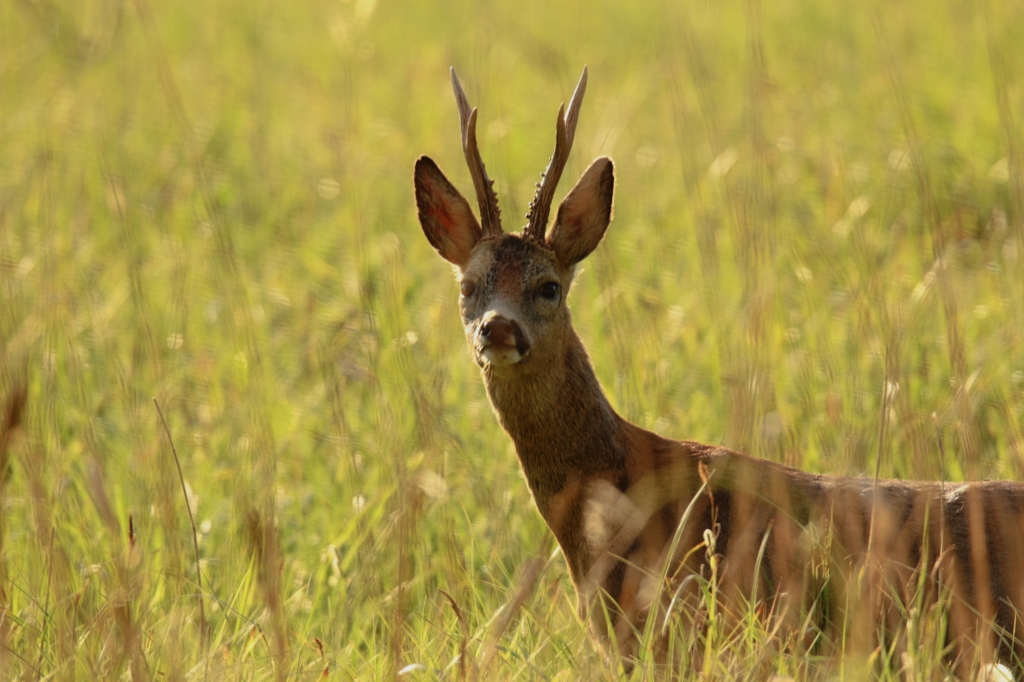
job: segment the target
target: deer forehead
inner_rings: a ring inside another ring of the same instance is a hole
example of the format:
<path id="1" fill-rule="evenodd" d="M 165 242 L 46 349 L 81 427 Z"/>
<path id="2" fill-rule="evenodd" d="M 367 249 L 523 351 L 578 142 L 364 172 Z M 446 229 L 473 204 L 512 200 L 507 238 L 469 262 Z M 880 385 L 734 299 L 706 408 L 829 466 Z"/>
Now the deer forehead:
<path id="1" fill-rule="evenodd" d="M 545 278 L 561 279 L 563 275 L 552 250 L 517 235 L 505 235 L 498 239 L 481 241 L 475 248 L 463 274 L 463 278 L 472 280 L 489 294 L 516 298 L 525 287 Z"/>

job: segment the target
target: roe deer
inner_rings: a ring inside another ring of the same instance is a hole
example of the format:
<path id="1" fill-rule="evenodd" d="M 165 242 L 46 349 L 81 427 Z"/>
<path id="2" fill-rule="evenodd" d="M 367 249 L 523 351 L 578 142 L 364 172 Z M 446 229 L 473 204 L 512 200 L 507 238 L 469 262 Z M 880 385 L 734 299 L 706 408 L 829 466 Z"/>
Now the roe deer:
<path id="1" fill-rule="evenodd" d="M 999 659 L 1013 663 L 1019 675 L 1024 654 L 1018 613 L 1024 605 L 1024 484 L 994 481 L 952 484 L 815 475 L 711 445 L 667 439 L 628 422 L 614 411 L 600 386 L 585 347 L 573 328 L 566 301 L 576 265 L 598 246 L 612 218 L 613 162 L 605 156 L 595 160 L 561 202 L 550 229 L 547 225 L 552 198 L 572 145 L 587 80 L 586 68 L 567 108 L 558 111 L 555 150 L 531 205 L 522 234 L 505 234 L 495 193 L 476 144 L 476 117 L 453 70 L 451 76 L 461 120 L 462 144 L 479 204 L 479 224 L 468 202 L 428 156 L 415 161 L 414 184 L 419 221 L 429 243 L 456 268 L 461 290 L 460 311 L 469 350 L 480 369 L 495 415 L 511 438 L 538 509 L 560 544 L 579 598 L 580 613 L 606 648 L 630 667 L 648 617 L 663 619 L 668 598 L 679 594 L 690 610 L 698 607 L 696 574 L 714 580 L 723 615 L 735 617 L 755 603 L 785 631 L 839 636 L 836 620 L 862 614 L 899 648 L 908 646 L 901 608 L 946 609 L 948 658 L 959 669 Z M 664 642 L 655 638 L 655 655 L 665 658 Z"/>

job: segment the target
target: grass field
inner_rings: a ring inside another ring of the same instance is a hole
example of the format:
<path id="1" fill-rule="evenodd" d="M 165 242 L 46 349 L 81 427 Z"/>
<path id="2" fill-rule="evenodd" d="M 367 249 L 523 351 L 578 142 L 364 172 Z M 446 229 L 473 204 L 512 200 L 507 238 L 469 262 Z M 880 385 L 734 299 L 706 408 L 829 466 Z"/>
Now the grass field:
<path id="1" fill-rule="evenodd" d="M 463 345 L 450 269 L 429 247 L 415 220 L 411 176 L 414 158 L 429 153 L 469 195 L 447 67 L 454 64 L 480 114 L 480 143 L 510 228 L 517 228 L 553 145 L 555 113 L 587 63 L 591 79 L 562 192 L 598 153 L 617 160 L 616 218 L 570 296 L 575 322 L 616 409 L 635 422 L 669 436 L 719 443 L 815 471 L 871 475 L 880 455 L 882 475 L 935 479 L 1024 478 L 1024 51 L 1019 47 L 1024 5 L 1015 0 L 851 4 L 809 0 L 632 3 L 303 1 L 287 3 L 124 0 L 20 0 L 0 3 L 0 397 L 6 414 L 25 390 L 19 429 L 0 435 L 0 679 L 523 679 L 616 679 L 575 615 L 575 594 Z M 897 672 L 902 663 L 811 655 L 769 645 L 753 625 L 711 639 L 706 677 L 850 679 Z M 183 486 L 153 397 L 167 418 L 196 525 L 201 588 Z M 640 664 L 634 680 L 658 675 Z"/>

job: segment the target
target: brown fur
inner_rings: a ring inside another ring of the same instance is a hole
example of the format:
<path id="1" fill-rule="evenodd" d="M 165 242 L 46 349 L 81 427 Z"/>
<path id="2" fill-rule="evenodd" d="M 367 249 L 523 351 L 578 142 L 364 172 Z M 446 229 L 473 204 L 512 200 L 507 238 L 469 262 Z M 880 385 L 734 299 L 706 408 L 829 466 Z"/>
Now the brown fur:
<path id="1" fill-rule="evenodd" d="M 614 645 L 627 661 L 636 653 L 637 635 L 658 600 L 663 603 L 694 573 L 710 578 L 708 542 L 713 543 L 722 614 L 737 619 L 750 602 L 763 604 L 783 629 L 796 633 L 807 622 L 838 639 L 844 618 L 865 617 L 907 646 L 900 607 L 928 609 L 941 602 L 949 604 L 948 639 L 961 665 L 998 658 L 1018 666 L 1024 656 L 1018 615 L 1024 606 L 1024 484 L 1005 482 L 954 484 L 821 476 L 698 442 L 669 440 L 631 424 L 614 411 L 599 384 L 584 345 L 573 329 L 566 299 L 576 264 L 596 248 L 610 221 L 614 176 L 610 159 L 597 159 L 565 199 L 546 238 L 509 234 L 481 239 L 476 221 L 461 208 L 468 205 L 428 158 L 416 165 L 416 198 L 424 233 L 473 291 L 459 303 L 470 352 L 478 364 L 497 418 L 514 443 L 524 473 L 539 510 L 561 546 L 580 599 L 580 609 L 602 641 Z M 505 319 L 522 331 L 523 344 L 516 355 L 491 343 L 485 332 L 486 320 Z M 690 609 L 699 608 L 695 581 L 681 594 Z"/>

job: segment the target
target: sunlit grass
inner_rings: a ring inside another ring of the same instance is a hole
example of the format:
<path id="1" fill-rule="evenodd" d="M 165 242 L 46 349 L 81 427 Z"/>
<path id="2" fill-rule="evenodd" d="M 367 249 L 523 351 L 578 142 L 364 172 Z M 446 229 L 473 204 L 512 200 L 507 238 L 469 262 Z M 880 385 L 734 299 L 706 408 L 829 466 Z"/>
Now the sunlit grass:
<path id="1" fill-rule="evenodd" d="M 517 228 L 554 141 L 554 115 L 586 62 L 591 78 L 565 186 L 599 153 L 617 163 L 616 221 L 573 288 L 573 317 L 615 407 L 630 419 L 666 435 L 724 444 L 819 472 L 871 475 L 881 442 L 882 476 L 960 479 L 1024 477 L 1024 200 L 1020 122 L 1024 115 L 1018 5 L 909 2 L 851 9 L 838 3 L 391 4 L 369 0 L 285 3 L 24 0 L 0 6 L 0 401 L 28 391 L 20 427 L 0 454 L 0 676 L 25 679 L 154 679 L 375 678 L 615 679 L 575 614 L 575 594 L 462 345 L 453 280 L 416 225 L 411 188 L 412 161 L 427 152 L 469 193 L 447 68 L 454 63 L 480 116 L 481 146 L 509 228 Z M 778 642 L 753 606 L 740 628 L 678 629 L 677 650 L 719 662 L 718 676 L 859 677 L 865 664 Z M 188 515 L 171 452 L 152 401 L 155 395 L 168 419 L 196 518 L 210 644 L 204 647 Z M 943 664 L 931 625 L 916 672 Z M 644 658 L 633 678 L 658 676 L 658 667 Z"/>

